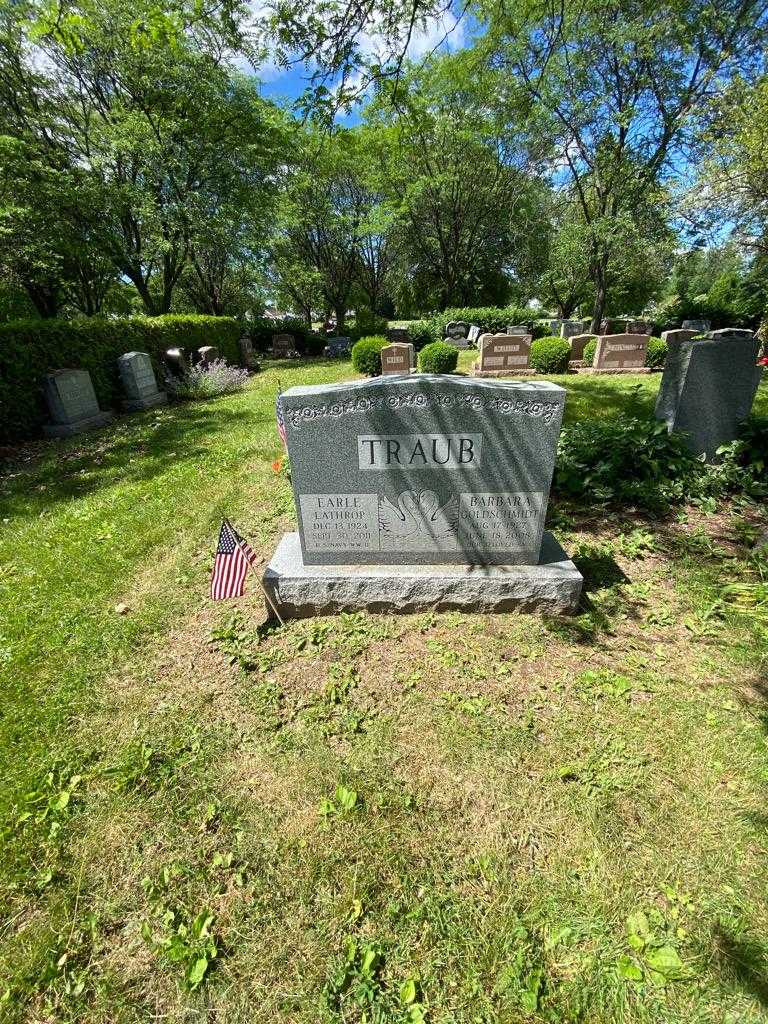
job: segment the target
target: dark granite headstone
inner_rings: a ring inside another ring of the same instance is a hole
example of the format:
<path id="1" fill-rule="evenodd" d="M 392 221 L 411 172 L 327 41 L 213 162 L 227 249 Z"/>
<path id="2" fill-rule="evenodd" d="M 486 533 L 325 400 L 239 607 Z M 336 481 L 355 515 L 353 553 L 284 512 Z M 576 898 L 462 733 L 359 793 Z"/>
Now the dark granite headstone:
<path id="1" fill-rule="evenodd" d="M 388 328 L 385 333 L 387 340 L 391 343 L 395 343 L 410 344 L 410 338 L 408 330 L 404 328 Z"/>
<path id="2" fill-rule="evenodd" d="M 206 367 L 219 358 L 219 349 L 215 346 L 203 346 L 198 348 L 196 354 L 196 364 Z"/>
<path id="3" fill-rule="evenodd" d="M 711 321 L 704 319 L 692 319 L 690 320 L 683 320 L 681 327 L 686 330 L 692 330 L 699 334 L 710 331 Z"/>
<path id="4" fill-rule="evenodd" d="M 405 377 L 287 389 L 281 399 L 305 564 L 413 563 L 534 564 L 538 561 L 566 391 L 551 383 L 500 382 L 422 374 Z"/>
<path id="5" fill-rule="evenodd" d="M 466 322 L 460 321 L 452 321 L 446 325 L 445 332 L 446 338 L 452 341 L 458 341 L 466 339 L 469 330 L 469 326 Z"/>
<path id="6" fill-rule="evenodd" d="M 749 415 L 762 373 L 762 367 L 756 365 L 759 343 L 755 337 L 743 340 L 685 340 L 668 342 L 668 350 L 656 407 L 656 417 L 666 422 L 668 429 L 684 434 L 687 444 L 695 454 L 705 454 L 710 461 L 720 446 L 736 439 L 739 423 Z"/>
<path id="7" fill-rule="evenodd" d="M 128 352 L 119 357 L 118 362 L 119 372 L 125 395 L 121 406 L 127 411 L 136 411 L 157 406 L 167 402 L 167 394 L 158 389 L 150 357 L 146 352 Z"/>
<path id="8" fill-rule="evenodd" d="M 162 358 L 167 377 L 180 378 L 188 371 L 188 366 L 185 348 L 177 347 L 166 351 Z"/>
<path id="9" fill-rule="evenodd" d="M 509 335 L 527 335 L 531 332 L 527 325 L 508 325 L 506 328 L 506 333 Z"/>
<path id="10" fill-rule="evenodd" d="M 718 341 L 747 341 L 752 339 L 754 335 L 752 331 L 747 329 L 728 328 L 706 332 L 706 337 L 711 340 Z"/>
<path id="11" fill-rule="evenodd" d="M 561 323 L 560 332 L 560 336 L 564 339 L 569 339 L 574 336 L 584 332 L 584 322 L 580 320 L 566 320 Z"/>
<path id="12" fill-rule="evenodd" d="M 71 370 L 63 369 L 47 374 L 44 383 L 44 391 L 52 422 L 44 426 L 45 435 L 52 437 L 68 437 L 105 424 L 113 419 L 112 413 L 102 411 L 99 406 L 89 373 L 83 370 Z"/>
<path id="13" fill-rule="evenodd" d="M 285 333 L 279 333 L 272 336 L 272 355 L 276 358 L 292 358 L 296 353 L 296 344 L 293 335 Z"/>
<path id="14" fill-rule="evenodd" d="M 351 337 L 345 336 L 335 336 L 329 338 L 324 350 L 324 354 L 331 358 L 342 358 L 349 355 L 352 347 Z"/>
<path id="15" fill-rule="evenodd" d="M 251 339 L 248 335 L 242 335 L 238 342 L 240 353 L 240 360 L 243 367 L 249 370 L 254 370 L 258 369 L 258 362 L 255 355 Z"/>

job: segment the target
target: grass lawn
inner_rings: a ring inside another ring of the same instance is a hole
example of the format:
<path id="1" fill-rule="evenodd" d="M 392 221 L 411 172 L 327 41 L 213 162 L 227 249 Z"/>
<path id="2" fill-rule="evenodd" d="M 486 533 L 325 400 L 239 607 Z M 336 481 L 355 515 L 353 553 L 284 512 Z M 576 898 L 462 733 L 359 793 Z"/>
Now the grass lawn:
<path id="1" fill-rule="evenodd" d="M 269 367 L 240 396 L 135 415 L 82 439 L 31 446 L 0 481 L 0 763 L 0 1021 L 187 1022 L 510 1024 L 517 1021 L 734 1022 L 768 1020 L 768 813 L 768 625 L 754 613 L 720 600 L 724 584 L 755 579 L 748 547 L 768 513 L 744 501 L 677 510 L 669 519 L 552 504 L 551 524 L 588 579 L 584 610 L 571 621 L 526 615 L 341 616 L 265 629 L 259 588 L 238 602 L 212 605 L 206 589 L 220 517 L 227 513 L 265 559 L 295 519 L 289 485 L 270 466 L 281 450 L 273 416 L 276 387 L 343 379 L 349 363 Z M 660 376 L 568 378 L 567 420 L 650 413 Z M 768 386 L 763 384 L 755 411 L 768 412 Z"/>

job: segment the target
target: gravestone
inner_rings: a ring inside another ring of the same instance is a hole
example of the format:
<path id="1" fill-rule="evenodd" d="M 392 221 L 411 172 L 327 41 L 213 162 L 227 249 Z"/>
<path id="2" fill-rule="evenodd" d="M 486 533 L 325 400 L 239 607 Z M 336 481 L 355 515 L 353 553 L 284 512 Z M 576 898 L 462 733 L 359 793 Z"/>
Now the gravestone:
<path id="1" fill-rule="evenodd" d="M 577 368 L 579 374 L 604 374 L 647 373 L 651 371 L 645 366 L 645 362 L 649 336 L 644 334 L 599 335 L 592 367 Z"/>
<path id="2" fill-rule="evenodd" d="M 560 336 L 564 339 L 569 339 L 574 336 L 583 333 L 584 329 L 583 321 L 566 320 L 562 322 L 560 329 Z"/>
<path id="3" fill-rule="evenodd" d="M 671 329 L 661 333 L 661 339 L 669 345 L 671 343 L 689 340 L 694 337 L 695 337 L 698 332 L 690 329 Z"/>
<path id="4" fill-rule="evenodd" d="M 682 329 L 689 330 L 693 330 L 698 334 L 710 331 L 711 321 L 704 319 L 692 319 L 690 320 L 683 320 L 682 325 Z"/>
<path id="5" fill-rule="evenodd" d="M 248 335 L 242 335 L 238 342 L 240 353 L 240 360 L 243 367 L 249 370 L 254 371 L 258 369 L 258 362 L 254 353 L 252 342 Z"/>
<path id="6" fill-rule="evenodd" d="M 415 350 L 412 343 L 394 343 L 381 348 L 382 376 L 390 375 L 409 374 L 413 367 L 415 359 Z"/>
<path id="7" fill-rule="evenodd" d="M 44 426 L 44 433 L 50 437 L 68 437 L 105 424 L 113 419 L 113 413 L 102 411 L 99 407 L 90 376 L 87 371 L 62 369 L 47 374 L 44 381 L 44 393 L 52 421 Z"/>
<path id="8" fill-rule="evenodd" d="M 296 344 L 293 336 L 286 333 L 279 333 L 272 336 L 272 354 L 274 358 L 292 358 L 296 353 Z"/>
<path id="9" fill-rule="evenodd" d="M 184 376 L 188 369 L 188 365 L 186 357 L 186 349 L 179 347 L 165 351 L 162 358 L 167 377 L 180 378 Z"/>
<path id="10" fill-rule="evenodd" d="M 470 346 L 467 340 L 469 326 L 466 322 L 460 321 L 449 322 L 445 329 L 445 340 L 452 344 L 456 347 L 464 350 Z"/>
<path id="11" fill-rule="evenodd" d="M 127 411 L 136 411 L 149 408 L 167 403 L 167 394 L 158 389 L 150 357 L 146 352 L 128 352 L 118 358 L 118 368 L 125 396 L 122 402 L 123 408 Z"/>
<path id="12" fill-rule="evenodd" d="M 471 325 L 468 332 L 467 336 L 467 340 L 470 345 L 476 346 L 481 333 L 481 328 L 476 325 Z"/>
<path id="13" fill-rule="evenodd" d="M 197 349 L 196 356 L 197 356 L 196 363 L 201 366 L 206 367 L 219 358 L 219 351 L 217 347 L 213 346 L 204 346 Z"/>
<path id="14" fill-rule="evenodd" d="M 408 330 L 404 328 L 388 328 L 385 333 L 387 340 L 392 343 L 410 344 L 410 339 Z"/>
<path id="15" fill-rule="evenodd" d="M 752 339 L 754 335 L 752 331 L 747 329 L 729 328 L 712 331 L 706 332 L 706 337 L 711 340 L 736 341 L 747 341 Z"/>
<path id="16" fill-rule="evenodd" d="M 626 329 L 626 333 L 631 334 L 645 334 L 650 335 L 652 331 L 652 324 L 648 321 L 640 319 L 634 320 L 631 319 L 627 321 Z"/>
<path id="17" fill-rule="evenodd" d="M 571 362 L 583 365 L 584 348 L 589 341 L 594 339 L 597 336 L 587 333 L 575 335 L 569 339 L 571 347 L 571 353 L 569 362 Z"/>
<path id="18" fill-rule="evenodd" d="M 714 458 L 718 447 L 735 439 L 739 423 L 749 415 L 762 373 L 762 367 L 756 364 L 760 342 L 755 337 L 746 339 L 708 339 L 672 341 L 669 345 L 655 411 L 656 417 L 666 423 L 669 430 L 682 433 L 690 449 L 697 455 L 704 454 L 709 461 Z"/>
<path id="19" fill-rule="evenodd" d="M 527 335 L 531 332 L 527 325 L 508 325 L 506 329 L 506 333 L 510 335 Z"/>
<path id="20" fill-rule="evenodd" d="M 559 334 L 563 323 L 562 319 L 558 318 L 553 318 L 548 321 L 548 329 L 550 336 L 554 336 Z"/>
<path id="21" fill-rule="evenodd" d="M 524 376 L 533 373 L 529 368 L 530 347 L 532 339 L 531 335 L 490 334 L 486 333 L 479 338 L 478 345 L 480 356 L 473 366 L 473 372 L 479 376 L 490 375 L 509 376 L 511 372 Z"/>
<path id="22" fill-rule="evenodd" d="M 490 611 L 516 607 L 574 611 L 583 579 L 544 525 L 565 396 L 563 389 L 551 383 L 481 381 L 469 378 L 422 374 L 329 385 L 294 387 L 280 395 L 299 530 L 284 536 L 264 575 L 264 586 L 281 615 L 306 615 L 346 608 L 411 611 L 421 608 L 463 608 Z"/>
<path id="23" fill-rule="evenodd" d="M 345 336 L 337 336 L 329 338 L 324 350 L 324 355 L 333 358 L 340 358 L 348 356 L 350 353 L 352 345 L 351 337 Z"/>

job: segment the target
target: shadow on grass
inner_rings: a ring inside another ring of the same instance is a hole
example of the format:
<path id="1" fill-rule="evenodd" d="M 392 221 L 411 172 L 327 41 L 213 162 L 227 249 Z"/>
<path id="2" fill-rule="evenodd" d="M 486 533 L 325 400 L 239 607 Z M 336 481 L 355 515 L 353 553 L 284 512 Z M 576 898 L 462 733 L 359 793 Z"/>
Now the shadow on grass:
<path id="1" fill-rule="evenodd" d="M 653 419 L 658 388 L 661 378 L 661 374 L 652 374 L 639 378 L 623 376 L 611 379 L 572 375 L 557 380 L 566 388 L 565 424 L 594 419 L 627 418 Z"/>
<path id="2" fill-rule="evenodd" d="M 273 422 L 269 412 L 260 413 L 250 409 L 233 409 L 214 401 L 174 405 L 160 414 L 156 411 L 119 420 L 102 430 L 64 442 L 52 442 L 42 448 L 40 460 L 1 481 L 0 508 L 4 517 L 33 518 L 60 502 L 84 497 L 104 487 L 149 481 L 165 473 L 180 462 L 192 465 L 211 451 L 211 440 L 226 435 L 245 422 L 253 425 L 254 435 L 259 426 Z"/>
<path id="3" fill-rule="evenodd" d="M 726 979 L 736 984 L 748 995 L 756 999 L 763 1008 L 768 1008 L 768 967 L 764 947 L 755 940 L 737 937 L 720 924 L 715 927 L 713 934 L 714 950 L 714 962 Z"/>

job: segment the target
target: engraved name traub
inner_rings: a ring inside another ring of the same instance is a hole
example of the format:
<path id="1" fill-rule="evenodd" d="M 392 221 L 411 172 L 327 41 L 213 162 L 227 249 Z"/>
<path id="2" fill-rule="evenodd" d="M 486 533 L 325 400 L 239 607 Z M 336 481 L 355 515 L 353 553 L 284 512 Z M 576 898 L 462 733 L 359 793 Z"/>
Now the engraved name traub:
<path id="1" fill-rule="evenodd" d="M 482 433 L 460 434 L 359 435 L 358 436 L 358 465 L 361 470 L 384 470 L 399 467 L 405 469 L 441 469 L 454 470 L 479 468 L 482 458 Z"/>

